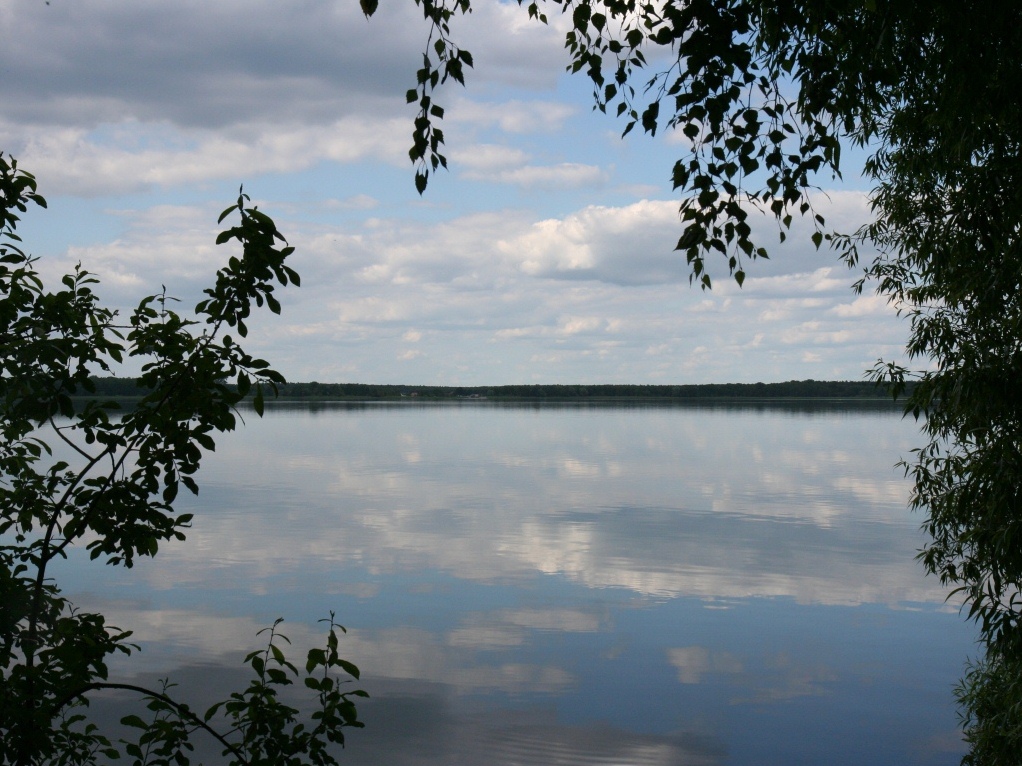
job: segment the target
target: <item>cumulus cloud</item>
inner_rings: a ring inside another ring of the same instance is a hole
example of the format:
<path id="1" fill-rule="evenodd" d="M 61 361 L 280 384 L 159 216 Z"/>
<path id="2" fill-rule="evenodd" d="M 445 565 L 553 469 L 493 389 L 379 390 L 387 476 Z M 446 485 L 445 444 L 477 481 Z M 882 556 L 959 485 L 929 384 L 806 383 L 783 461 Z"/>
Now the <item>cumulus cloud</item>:
<path id="1" fill-rule="evenodd" d="M 322 220 L 314 221 L 297 209 L 277 218 L 296 251 L 291 263 L 304 277 L 302 289 L 282 291 L 283 317 L 253 319 L 253 341 L 293 379 L 493 384 L 499 382 L 699 382 L 805 378 L 858 378 L 878 357 L 898 354 L 905 329 L 882 300 L 850 293 L 850 278 L 840 266 L 817 267 L 814 271 L 750 276 L 742 290 L 724 280 L 710 294 L 689 288 L 687 265 L 669 248 L 678 226 L 674 201 L 643 201 L 619 207 L 590 206 L 558 218 L 539 219 L 525 210 L 484 211 L 433 222 L 383 217 L 333 224 L 329 206 L 320 207 Z M 42 262 L 53 275 L 80 260 L 107 282 L 102 292 L 129 307 L 145 292 L 166 284 L 170 293 L 192 304 L 230 249 L 213 245 L 220 204 L 199 206 L 165 205 L 139 211 L 123 209 L 115 215 L 121 229 L 116 239 L 75 246 Z M 793 244 L 794 269 L 802 256 Z"/>
<path id="2" fill-rule="evenodd" d="M 30 124 L 85 125 L 133 120 L 209 128 L 272 120 L 321 125 L 366 109 L 393 110 L 411 85 L 430 31 L 414 4 L 384 3 L 368 22 L 357 4 L 308 0 L 293 8 L 283 24 L 279 7 L 267 0 L 221 2 L 214 5 L 188 0 L 169 6 L 155 2 L 80 6 L 72 3 L 39 4 L 28 0 L 7 1 L 0 28 L 5 40 L 0 65 L 5 73 L 0 89 L 7 118 Z M 453 22 L 456 39 L 476 50 L 477 68 L 469 72 L 484 87 L 489 81 L 535 88 L 541 82 L 552 85 L 562 59 L 560 32 L 528 20 L 520 8 L 490 3 Z"/>
<path id="3" fill-rule="evenodd" d="M 140 211 L 109 211 L 123 226 L 123 234 L 112 241 L 70 247 L 59 257 L 41 258 L 40 269 L 52 283 L 79 263 L 100 278 L 99 295 L 122 310 L 135 305 L 143 296 L 160 291 L 161 285 L 168 286 L 168 294 L 185 301 L 185 307 L 197 300 L 203 286 L 210 284 L 219 266 L 228 257 L 227 248 L 214 245 L 218 228 L 215 224 L 219 211 L 212 205 L 202 207 L 167 205 L 159 205 Z"/>
<path id="4" fill-rule="evenodd" d="M 573 188 L 580 187 L 593 188 L 601 186 L 609 177 L 607 171 L 595 166 L 576 163 L 562 163 L 554 165 L 541 165 L 529 164 L 530 156 L 521 149 L 497 145 L 480 144 L 457 150 L 452 155 L 455 168 L 462 179 L 492 183 L 500 183 L 538 189 Z"/>
<path id="5" fill-rule="evenodd" d="M 285 322 L 259 328 L 268 356 L 276 348 L 293 375 L 311 377 L 370 375 L 381 381 L 417 372 L 424 380 L 465 381 L 466 374 L 524 380 L 711 379 L 756 367 L 758 376 L 855 377 L 896 340 L 883 305 L 851 297 L 831 254 L 813 249 L 802 221 L 770 260 L 749 265 L 745 291 L 738 291 L 712 262 L 717 288 L 709 299 L 688 288 L 689 268 L 673 249 L 680 229 L 676 199 L 593 204 L 591 199 L 625 193 L 609 187 L 614 162 L 578 156 L 574 107 L 550 99 L 565 20 L 557 16 L 548 30 L 529 22 L 520 8 L 491 3 L 454 25 L 480 54 L 471 99 L 451 90 L 450 126 L 465 133 L 449 152 L 460 192 L 455 197 L 431 197 L 421 209 L 388 202 L 384 185 L 360 186 L 358 173 L 343 191 L 281 199 L 282 226 L 299 250 L 294 263 L 308 278 L 302 292 L 288 294 Z M 410 114 L 402 96 L 424 31 L 413 6 L 385 5 L 369 24 L 352 7 L 311 0 L 284 26 L 269 3 L 167 7 L 152 3 L 82 9 L 15 0 L 4 18 L 15 44 L 0 52 L 7 73 L 0 87 L 7 108 L 0 136 L 41 179 L 49 193 L 88 196 L 160 193 L 151 210 L 118 214 L 116 238 L 71 241 L 62 263 L 80 259 L 125 291 L 184 281 L 183 293 L 198 287 L 205 262 L 215 261 L 205 223 L 162 218 L 170 208 L 185 208 L 173 195 L 184 188 L 194 197 L 211 181 L 316 172 L 323 162 L 406 165 Z M 840 228 L 853 229 L 869 215 L 863 194 L 837 192 L 819 196 L 815 205 Z M 854 353 L 838 365 L 826 352 L 813 359 L 783 350 L 808 338 Z M 608 324 L 592 332 L 564 332 L 563 317 L 602 317 Z M 400 337 L 410 323 L 429 333 L 411 358 Z M 776 223 L 753 215 L 755 233 L 765 242 L 776 241 Z M 541 96 L 537 102 L 499 89 L 519 80 Z M 513 344 L 496 360 L 486 348 L 505 340 Z M 221 203 L 195 207 L 211 221 Z M 294 348 L 297 337 L 316 344 L 304 354 Z M 521 144 L 515 136 L 541 138 Z"/>
<path id="6" fill-rule="evenodd" d="M 596 166 L 574 163 L 562 163 L 554 165 L 541 165 L 529 164 L 530 156 L 521 149 L 497 145 L 481 144 L 454 151 L 452 157 L 460 178 L 468 180 L 510 184 L 539 189 L 585 187 L 600 187 L 608 178 L 608 172 Z"/>
<path id="7" fill-rule="evenodd" d="M 479 144 L 462 149 L 456 149 L 452 154 L 452 159 L 464 168 L 463 176 L 470 177 L 489 178 L 491 174 L 504 172 L 509 168 L 520 167 L 527 162 L 528 156 L 522 149 L 506 146 L 487 144 Z"/>
<path id="8" fill-rule="evenodd" d="M 508 257 L 518 260 L 522 271 L 529 275 L 560 279 L 596 280 L 622 285 L 677 282 L 687 279 L 688 270 L 679 257 L 671 251 L 678 229 L 677 204 L 669 201 L 643 201 L 621 208 L 592 206 L 561 219 L 550 219 L 535 223 L 531 230 L 515 238 L 501 241 L 498 246 Z"/>
<path id="9" fill-rule="evenodd" d="M 6 107 L 0 134 L 4 149 L 17 155 L 48 181 L 49 192 L 91 196 L 139 191 L 151 184 L 171 186 L 207 180 L 300 171 L 324 160 L 345 163 L 368 158 L 406 165 L 414 109 L 405 104 L 405 91 L 412 86 L 429 31 L 415 4 L 384 4 L 369 22 L 356 4 L 306 0 L 281 23 L 278 7 L 267 1 L 204 4 L 188 0 L 170 7 L 154 2 L 84 6 L 15 0 L 6 4 L 0 26 L 6 44 L 0 51 L 0 96 Z M 562 67 L 554 62 L 561 54 L 556 31 L 528 21 L 519 7 L 485 5 L 454 25 L 465 47 L 476 47 L 478 66 L 468 74 L 480 95 L 490 86 L 511 83 L 549 90 Z M 484 108 L 490 125 L 514 133 L 556 130 L 570 112 L 563 105 L 513 100 Z M 562 168 L 545 183 L 583 183 Z M 479 109 L 466 102 L 462 121 L 479 123 Z M 465 102 L 452 85 L 436 96 Z"/>
<path id="10" fill-rule="evenodd" d="M 476 127 L 498 127 L 502 132 L 514 134 L 541 133 L 552 133 L 561 129 L 568 118 L 577 112 L 569 105 L 551 101 L 522 101 L 515 99 L 502 102 L 487 102 L 465 99 L 459 99 L 454 102 L 450 116 L 452 123 Z"/>
<path id="11" fill-rule="evenodd" d="M 137 124 L 113 126 L 113 139 L 74 128 L 43 131 L 23 142 L 16 152 L 24 165 L 45 180 L 47 191 L 88 197 L 135 192 L 154 186 L 189 186 L 216 179 L 235 179 L 270 173 L 300 172 L 325 159 L 345 163 L 370 157 L 404 166 L 408 141 L 406 121 L 400 118 L 385 120 L 351 118 L 320 126 L 244 124 L 229 132 L 204 130 L 168 131 L 162 127 Z M 130 140 L 115 140 L 118 135 L 131 133 Z M 10 136 L 13 129 L 0 130 Z"/>
<path id="12" fill-rule="evenodd" d="M 205 203 L 213 187 L 241 179 L 275 190 L 266 205 L 297 249 L 293 264 L 306 278 L 301 291 L 284 291 L 284 319 L 253 324 L 253 346 L 296 378 L 477 383 L 534 381 L 647 382 L 856 377 L 878 357 L 897 354 L 904 331 L 880 300 L 849 294 L 849 277 L 828 253 L 811 247 L 808 224 L 797 220 L 787 244 L 771 248 L 772 259 L 748 265 L 744 291 L 728 280 L 721 261 L 710 262 L 716 289 L 708 296 L 688 287 L 689 267 L 673 248 L 679 235 L 678 200 L 634 197 L 644 178 L 619 168 L 628 147 L 593 139 L 576 106 L 552 98 L 564 57 L 561 37 L 570 19 L 558 16 L 544 29 L 514 5 L 488 4 L 454 23 L 454 35 L 477 53 L 468 93 L 448 89 L 452 172 L 422 203 L 409 201 L 412 180 L 407 155 L 411 113 L 402 100 L 426 32 L 413 4 L 387 4 L 367 23 L 356 6 L 307 0 L 284 26 L 270 2 L 160 5 L 154 2 L 86 8 L 12 0 L 2 20 L 12 44 L 0 50 L 5 108 L 0 141 L 40 178 L 45 193 L 90 198 L 85 227 L 65 227 L 42 267 L 52 274 L 80 260 L 107 281 L 103 292 L 125 307 L 161 286 L 191 302 L 226 253 L 212 246 L 221 201 Z M 838 228 L 850 231 L 869 217 L 865 196 L 851 191 L 816 195 L 815 206 Z M 776 222 L 753 215 L 754 232 L 767 245 L 777 241 Z M 405 183 L 406 195 L 396 201 L 387 173 Z M 659 158 L 664 142 L 646 142 L 641 147 Z M 410 349 L 409 326 L 423 335 Z M 340 162 L 352 173 L 325 171 Z"/>

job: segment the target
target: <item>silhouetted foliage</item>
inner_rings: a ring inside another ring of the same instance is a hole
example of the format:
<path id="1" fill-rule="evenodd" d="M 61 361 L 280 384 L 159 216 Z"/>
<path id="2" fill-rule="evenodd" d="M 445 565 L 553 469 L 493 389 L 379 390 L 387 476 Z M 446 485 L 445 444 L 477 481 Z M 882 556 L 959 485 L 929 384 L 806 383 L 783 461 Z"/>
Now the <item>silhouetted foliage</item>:
<path id="1" fill-rule="evenodd" d="M 964 0 L 668 0 L 662 3 L 602 0 L 518 0 L 538 22 L 558 11 L 571 21 L 565 37 L 570 71 L 586 76 L 593 85 L 594 107 L 625 119 L 624 135 L 637 126 L 650 135 L 672 129 L 682 141 L 671 175 L 679 199 L 683 230 L 676 247 L 690 264 L 692 279 L 710 288 L 709 259 L 721 257 L 740 286 L 750 261 L 767 256 L 767 247 L 755 239 L 748 217 L 760 210 L 775 218 L 782 242 L 796 214 L 809 218 L 815 247 L 829 241 L 850 267 L 859 267 L 861 249 L 871 260 L 857 289 L 872 284 L 911 320 L 908 356 L 917 369 L 879 361 L 872 374 L 906 399 L 907 411 L 922 419 L 927 442 L 905 466 L 915 485 L 913 505 L 926 514 L 931 541 L 921 556 L 926 569 L 954 588 L 979 626 L 991 673 L 970 672 L 962 698 L 969 741 L 984 741 L 967 759 L 976 764 L 1018 764 L 1019 752 L 1005 732 L 1022 730 L 1022 683 L 1000 683 L 1022 667 L 1022 402 L 1013 389 L 1022 376 L 1022 98 L 1022 3 Z M 452 19 L 471 10 L 471 0 L 416 0 L 433 33 L 408 101 L 418 105 L 410 157 L 416 164 L 416 186 L 423 191 L 430 172 L 445 164 L 436 89 L 448 78 L 462 83 L 473 58 L 452 37 Z M 811 202 L 818 172 L 838 178 L 843 143 L 864 151 L 874 220 L 856 232 L 830 232 Z M 999 717 L 969 707 L 989 698 L 980 687 L 993 679 L 1007 695 Z M 371 16 L 376 2 L 361 6 Z"/>
<path id="2" fill-rule="evenodd" d="M 236 428 L 236 406 L 251 390 L 256 411 L 263 412 L 264 391 L 273 394 L 284 379 L 266 362 L 248 355 L 229 332 L 244 339 L 251 311 L 264 305 L 278 313 L 274 285 L 298 284 L 298 275 L 284 262 L 292 251 L 267 215 L 247 206 L 244 194 L 220 216 L 238 218 L 216 241 L 240 245 L 189 319 L 172 310 L 166 292 L 145 297 L 129 318 L 103 307 L 93 288 L 99 281 L 80 266 L 49 292 L 16 235 L 16 224 L 30 203 L 45 207 L 33 177 L 0 154 L 0 602 L 0 765 L 89 764 L 126 755 L 132 764 L 188 766 L 192 734 L 201 730 L 221 743 L 225 762 L 233 764 L 332 764 L 345 727 L 360 725 L 352 698 L 365 693 L 345 690 L 336 673 L 358 677 L 358 668 L 338 656 L 338 624 L 329 617 L 325 647 L 310 650 L 302 672 L 287 659 L 280 645 L 287 640 L 273 625 L 264 648 L 245 658 L 253 671 L 250 685 L 199 715 L 167 694 L 168 685 L 156 690 L 109 679 L 109 657 L 134 652 L 129 630 L 108 626 L 102 614 L 80 611 L 63 595 L 50 566 L 81 544 L 93 559 L 124 568 L 155 555 L 164 541 L 183 540 L 192 517 L 173 508 L 180 487 L 198 493 L 197 474 L 204 452 L 215 449 L 214 436 Z M 107 688 L 134 691 L 146 704 L 121 722 L 138 736 L 115 741 L 88 719 L 89 696 Z M 122 411 L 114 401 L 92 398 L 76 408 L 74 396 L 98 394 L 94 371 L 109 371 L 126 359 L 141 365 L 142 374 L 131 390 L 142 397 Z M 278 694 L 299 676 L 308 687 L 314 711 L 307 721 Z"/>

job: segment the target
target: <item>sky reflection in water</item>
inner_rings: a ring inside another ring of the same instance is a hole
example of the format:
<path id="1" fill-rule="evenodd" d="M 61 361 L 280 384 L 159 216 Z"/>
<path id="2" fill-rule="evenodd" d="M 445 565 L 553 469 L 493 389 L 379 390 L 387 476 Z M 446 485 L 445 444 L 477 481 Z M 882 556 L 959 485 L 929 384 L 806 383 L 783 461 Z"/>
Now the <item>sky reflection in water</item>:
<path id="1" fill-rule="evenodd" d="M 374 697 L 362 707 L 369 728 L 352 736 L 345 759 L 351 764 L 854 764 L 957 763 L 961 750 L 950 689 L 972 647 L 972 630 L 944 600 L 945 592 L 913 559 L 924 539 L 906 505 L 909 485 L 893 465 L 915 442 L 916 426 L 890 411 L 672 408 L 507 407 L 469 405 L 276 408 L 220 444 L 203 469 L 190 539 L 125 573 L 69 560 L 75 601 L 105 609 L 113 624 L 136 630 L 147 675 L 173 674 L 185 693 L 213 701 L 220 679 L 241 685 L 240 655 L 259 644 L 254 633 L 280 615 L 298 647 L 318 641 L 316 620 L 334 610 L 349 630 L 344 654 L 363 668 L 363 685 Z"/>

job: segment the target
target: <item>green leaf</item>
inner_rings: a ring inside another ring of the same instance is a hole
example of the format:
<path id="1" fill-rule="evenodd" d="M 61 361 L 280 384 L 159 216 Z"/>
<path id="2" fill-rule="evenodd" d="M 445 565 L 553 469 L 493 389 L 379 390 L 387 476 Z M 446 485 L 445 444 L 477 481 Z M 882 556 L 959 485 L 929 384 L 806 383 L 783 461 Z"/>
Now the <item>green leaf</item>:
<path id="1" fill-rule="evenodd" d="M 148 729 L 148 724 L 137 715 L 131 714 L 120 719 L 120 723 L 125 726 L 144 730 Z"/>
<path id="2" fill-rule="evenodd" d="M 338 659 L 337 663 L 343 670 L 357 680 L 360 676 L 360 672 L 357 666 L 350 662 L 342 659 Z"/>
<path id="3" fill-rule="evenodd" d="M 314 648 L 309 650 L 307 657 L 306 670 L 307 672 L 311 672 L 317 667 L 325 666 L 327 661 L 326 656 L 326 652 L 320 648 Z"/>
<path id="4" fill-rule="evenodd" d="M 178 493 L 178 482 L 175 480 L 171 480 L 166 486 L 162 494 L 164 502 L 171 503 L 175 500 Z"/>
<path id="5" fill-rule="evenodd" d="M 238 205 L 232 205 L 224 210 L 219 216 L 217 222 L 219 224 L 223 222 L 232 212 L 238 209 Z"/>
<path id="6" fill-rule="evenodd" d="M 271 644 L 269 648 L 270 648 L 271 653 L 276 662 L 283 664 L 285 661 L 285 656 L 280 648 L 274 644 Z"/>
<path id="7" fill-rule="evenodd" d="M 590 18 L 591 10 L 590 6 L 586 3 L 581 3 L 576 5 L 573 11 L 573 25 L 577 30 L 582 31 L 586 30 Z"/>
<path id="8" fill-rule="evenodd" d="M 654 101 L 648 105 L 642 115 L 642 123 L 643 129 L 651 135 L 655 135 L 657 128 L 657 122 L 659 114 L 660 105 L 659 101 Z"/>

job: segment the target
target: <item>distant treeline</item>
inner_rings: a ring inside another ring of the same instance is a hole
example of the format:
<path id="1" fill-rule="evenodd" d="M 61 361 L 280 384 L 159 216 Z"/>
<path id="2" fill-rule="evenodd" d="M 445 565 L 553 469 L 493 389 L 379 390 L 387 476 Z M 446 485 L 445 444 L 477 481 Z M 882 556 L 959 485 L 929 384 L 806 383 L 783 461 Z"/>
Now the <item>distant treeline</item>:
<path id="1" fill-rule="evenodd" d="M 290 383 L 280 388 L 282 397 L 302 399 L 308 398 L 323 399 L 329 398 L 386 399 L 409 397 L 432 399 L 473 398 L 531 400 L 630 399 L 774 398 L 885 398 L 887 394 L 870 382 L 805 380 L 780 383 L 730 384 L 645 385 L 625 384 L 571 385 L 546 384 L 463 387 L 309 383 Z"/>
<path id="2" fill-rule="evenodd" d="M 304 400 L 384 400 L 415 398 L 434 400 L 447 399 L 541 400 L 559 401 L 627 399 L 637 400 L 660 399 L 881 399 L 889 396 L 871 382 L 802 380 L 777 383 L 742 384 L 738 383 L 659 385 L 602 384 L 596 385 L 518 385 L 462 387 L 363 384 L 355 383 L 290 383 L 280 386 L 280 398 Z M 142 392 L 131 378 L 96 378 L 96 397 L 121 398 L 139 396 Z"/>

